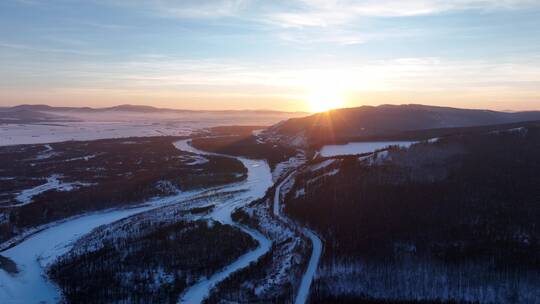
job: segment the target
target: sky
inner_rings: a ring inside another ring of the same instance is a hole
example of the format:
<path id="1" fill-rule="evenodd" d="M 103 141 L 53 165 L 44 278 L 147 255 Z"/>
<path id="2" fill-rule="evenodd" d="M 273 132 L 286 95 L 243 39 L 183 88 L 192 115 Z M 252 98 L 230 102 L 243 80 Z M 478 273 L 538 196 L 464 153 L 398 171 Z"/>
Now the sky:
<path id="1" fill-rule="evenodd" d="M 186 109 L 267 109 L 293 111 L 316 111 L 334 107 L 412 103 L 501 110 L 540 110 L 540 1 L 534 0 L 185 0 L 1 0 L 0 8 L 0 106 L 43 103 L 52 105 L 101 107 L 127 103 Z"/>

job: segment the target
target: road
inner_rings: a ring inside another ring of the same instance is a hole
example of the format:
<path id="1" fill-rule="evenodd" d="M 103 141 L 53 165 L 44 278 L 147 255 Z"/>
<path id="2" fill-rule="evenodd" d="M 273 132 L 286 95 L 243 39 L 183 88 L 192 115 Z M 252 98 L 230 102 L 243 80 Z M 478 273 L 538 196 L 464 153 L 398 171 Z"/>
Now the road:
<path id="1" fill-rule="evenodd" d="M 307 269 L 302 277 L 301 283 L 295 299 L 295 304 L 302 304 L 306 303 L 309 296 L 309 291 L 315 275 L 320 259 L 322 252 L 322 240 L 312 231 L 305 227 L 299 227 L 303 234 L 307 236 L 312 243 L 312 254 L 311 254 Z M 276 187 L 274 196 L 273 213 L 282 220 L 291 223 L 293 222 L 281 213 L 281 187 L 285 184 L 293 177 L 294 173 L 293 171 L 281 182 Z"/>

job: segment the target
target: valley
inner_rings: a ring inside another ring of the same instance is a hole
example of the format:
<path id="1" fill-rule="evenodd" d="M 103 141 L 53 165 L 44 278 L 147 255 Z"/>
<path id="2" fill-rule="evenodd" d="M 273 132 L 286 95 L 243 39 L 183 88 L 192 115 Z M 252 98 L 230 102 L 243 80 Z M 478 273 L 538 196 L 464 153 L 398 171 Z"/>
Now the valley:
<path id="1" fill-rule="evenodd" d="M 538 237 L 535 221 L 540 216 L 536 198 L 536 160 L 540 127 L 536 121 L 496 125 L 452 128 L 448 130 L 421 130 L 426 135 L 442 135 L 413 141 L 402 138 L 302 147 L 279 140 L 272 127 L 238 126 L 199 129 L 189 136 L 135 137 L 0 147 L 0 155 L 13 160 L 0 171 L 2 226 L 3 240 L 0 255 L 0 298 L 1 302 L 86 303 L 104 302 L 233 303 L 269 302 L 276 303 L 496 303 L 500 302 L 533 303 L 537 297 Z"/>

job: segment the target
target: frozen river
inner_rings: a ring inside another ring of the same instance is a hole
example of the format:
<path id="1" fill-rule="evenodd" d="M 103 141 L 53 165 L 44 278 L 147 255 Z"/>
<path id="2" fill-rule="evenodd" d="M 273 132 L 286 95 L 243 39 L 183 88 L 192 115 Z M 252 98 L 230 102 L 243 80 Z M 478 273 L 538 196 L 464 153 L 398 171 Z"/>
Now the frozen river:
<path id="1" fill-rule="evenodd" d="M 45 266 L 69 251 L 76 240 L 100 226 L 108 224 L 135 214 L 191 198 L 205 191 L 203 190 L 187 192 L 172 196 L 151 200 L 146 204 L 135 208 L 103 211 L 66 220 L 32 235 L 12 248 L 6 250 L 0 253 L 16 263 L 20 273 L 11 275 L 0 269 L 0 303 L 57 303 L 61 296 L 57 287 L 47 279 L 45 272 Z M 248 168 L 248 176 L 246 180 L 227 186 L 219 188 L 219 192 L 235 191 L 240 190 L 234 199 L 216 202 L 215 207 L 207 218 L 236 226 L 250 235 L 260 243 L 258 248 L 241 256 L 238 260 L 210 278 L 201 281 L 191 288 L 185 295 L 188 303 L 199 303 L 208 295 L 210 289 L 234 271 L 248 266 L 250 262 L 257 259 L 269 250 L 271 242 L 259 233 L 239 225 L 234 224 L 231 219 L 231 213 L 236 209 L 264 195 L 266 191 L 272 184 L 272 178 L 268 164 L 264 161 L 253 160 L 238 158 Z M 201 154 L 208 154 L 193 148 L 185 141 L 174 143 L 177 148 L 190 152 Z"/>
<path id="2" fill-rule="evenodd" d="M 238 224 L 232 221 L 231 215 L 236 209 L 264 196 L 267 190 L 273 184 L 271 171 L 266 161 L 246 159 L 247 158 L 237 157 L 244 165 L 248 170 L 248 176 L 246 180 L 237 184 L 230 186 L 228 191 L 239 190 L 244 190 L 230 199 L 216 202 L 214 210 L 207 217 L 207 219 L 221 222 L 221 223 L 235 226 L 255 239 L 259 244 L 257 248 L 244 254 L 231 264 L 222 269 L 208 278 L 204 278 L 189 288 L 179 299 L 179 303 L 201 303 L 210 293 L 211 289 L 230 275 L 235 272 L 248 266 L 253 262 L 256 261 L 270 249 L 271 245 L 271 241 L 257 231 Z M 181 150 L 202 155 L 207 155 L 211 154 L 204 151 L 198 150 L 191 146 L 187 140 L 183 140 L 175 143 L 176 147 Z"/>
<path id="3" fill-rule="evenodd" d="M 0 269 L 0 303 L 6 304 L 47 303 L 59 303 L 60 293 L 57 287 L 46 278 L 44 267 L 71 249 L 73 242 L 94 229 L 102 225 L 108 224 L 135 214 L 180 201 L 196 195 L 202 191 L 183 193 L 173 196 L 151 200 L 148 204 L 135 208 L 107 211 L 82 216 L 67 220 L 30 236 L 15 246 L 0 253 L 16 263 L 20 273 L 12 275 Z"/>

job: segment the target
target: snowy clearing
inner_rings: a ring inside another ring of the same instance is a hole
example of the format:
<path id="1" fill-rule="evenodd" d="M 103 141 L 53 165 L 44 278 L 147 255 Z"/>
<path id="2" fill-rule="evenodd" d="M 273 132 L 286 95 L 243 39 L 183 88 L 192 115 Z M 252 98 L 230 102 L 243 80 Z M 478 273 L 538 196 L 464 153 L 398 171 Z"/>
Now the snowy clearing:
<path id="1" fill-rule="evenodd" d="M 63 191 L 70 191 L 79 187 L 88 186 L 91 184 L 85 183 L 81 183 L 77 182 L 71 183 L 63 183 L 58 179 L 62 177 L 59 175 L 53 175 L 47 178 L 47 182 L 41 185 L 28 189 L 24 190 L 15 197 L 19 204 L 8 206 L 11 207 L 18 207 L 29 204 L 32 202 L 33 197 L 42 193 L 50 190 Z"/>
<path id="2" fill-rule="evenodd" d="M 378 150 L 390 147 L 391 146 L 398 146 L 407 148 L 416 142 L 410 141 L 383 141 L 381 142 L 358 142 L 350 143 L 342 145 L 327 145 L 323 147 L 320 151 L 320 155 L 323 157 L 329 157 L 349 155 L 355 155 L 372 152 Z"/>
<path id="3" fill-rule="evenodd" d="M 272 173 L 274 182 L 277 182 L 277 180 L 289 171 L 300 166 L 301 165 L 306 162 L 306 158 L 304 154 L 303 153 L 299 153 L 293 157 L 290 158 L 286 161 L 277 164 L 275 167 L 274 171 Z"/>

